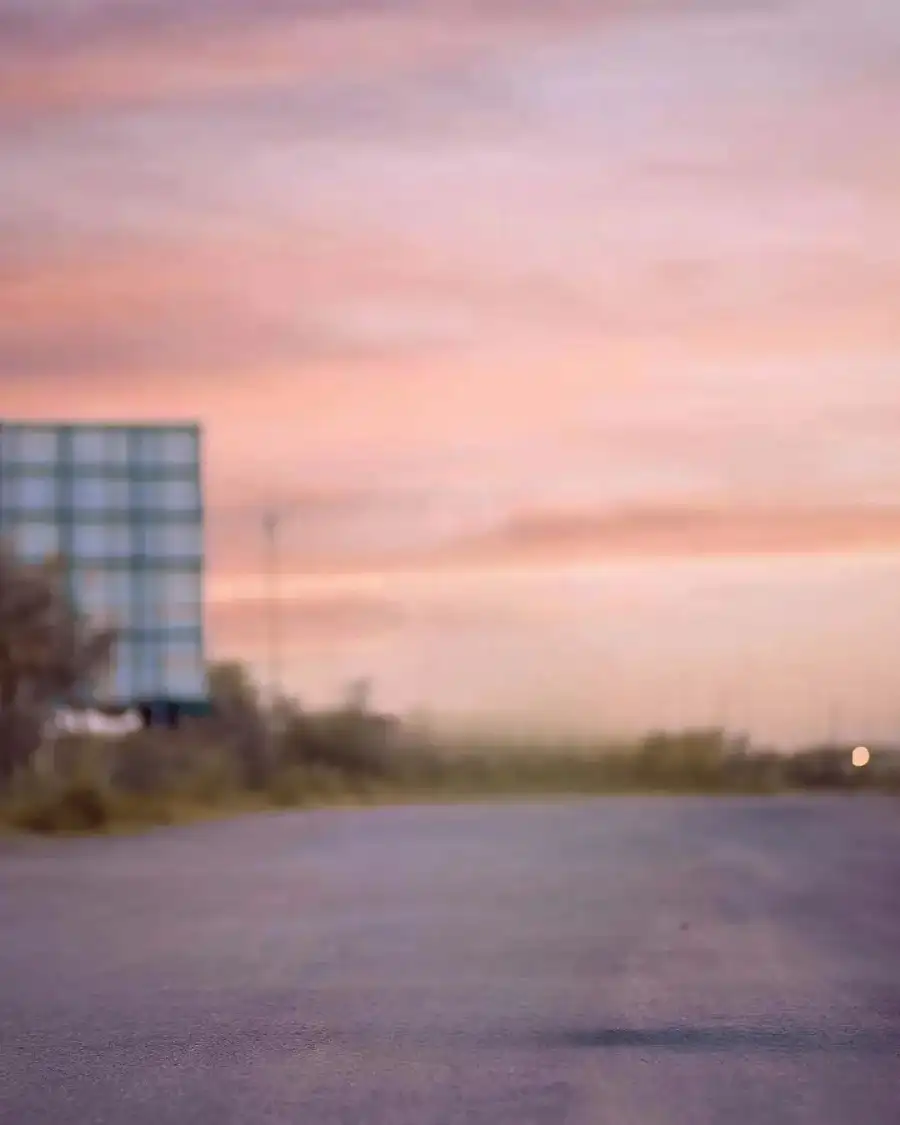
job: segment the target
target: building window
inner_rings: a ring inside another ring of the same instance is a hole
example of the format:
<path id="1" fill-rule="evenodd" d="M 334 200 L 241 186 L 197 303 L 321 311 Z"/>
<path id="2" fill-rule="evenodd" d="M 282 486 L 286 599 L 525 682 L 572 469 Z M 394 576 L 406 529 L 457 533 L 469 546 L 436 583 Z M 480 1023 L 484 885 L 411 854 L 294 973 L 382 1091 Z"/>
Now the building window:
<path id="1" fill-rule="evenodd" d="M 106 431 L 105 442 L 105 451 L 104 462 L 112 467 L 122 468 L 128 465 L 130 457 L 129 431 L 120 427 L 111 427 Z"/>
<path id="2" fill-rule="evenodd" d="M 198 481 L 195 477 L 177 476 L 144 479 L 136 483 L 137 505 L 142 512 L 164 515 L 187 515 L 198 512 L 200 508 L 200 498 Z"/>
<path id="3" fill-rule="evenodd" d="M 15 427 L 6 426 L 0 421 L 0 464 L 7 464 L 14 463 L 16 459 L 17 441 L 18 433 Z"/>
<path id="4" fill-rule="evenodd" d="M 18 478 L 11 475 L 8 470 L 0 471 L 0 513 L 10 513 L 16 510 L 18 506 L 17 500 L 18 496 Z"/>
<path id="5" fill-rule="evenodd" d="M 141 640 L 135 643 L 134 672 L 134 693 L 136 698 L 151 699 L 159 694 L 159 661 L 158 646 L 146 640 Z"/>
<path id="6" fill-rule="evenodd" d="M 177 693 L 181 698 L 190 699 L 206 696 L 206 682 L 205 673 L 201 662 L 197 660 L 190 668 L 185 668 L 184 672 L 180 674 Z"/>
<path id="7" fill-rule="evenodd" d="M 38 562 L 58 553 L 59 549 L 59 536 L 57 527 L 53 524 L 48 522 L 40 522 L 31 520 L 19 523 L 14 534 L 15 544 L 17 553 L 27 562 Z"/>
<path id="8" fill-rule="evenodd" d="M 137 463 L 144 468 L 157 468 L 163 461 L 163 450 L 161 440 L 161 430 L 150 429 L 137 432 Z"/>
<path id="9" fill-rule="evenodd" d="M 105 597 L 109 619 L 111 623 L 122 629 L 129 629 L 134 627 L 133 585 L 133 576 L 130 572 L 119 570 L 111 570 L 104 575 Z"/>
<path id="10" fill-rule="evenodd" d="M 107 556 L 113 560 L 127 560 L 135 553 L 134 530 L 131 524 L 123 521 L 110 522 L 106 526 L 106 544 Z"/>
<path id="11" fill-rule="evenodd" d="M 77 561 L 124 563 L 133 556 L 133 528 L 125 522 L 106 523 L 95 520 L 78 520 L 73 524 L 71 541 L 73 555 Z"/>
<path id="12" fill-rule="evenodd" d="M 199 571 L 160 569 L 141 572 L 138 588 L 140 610 L 138 626 L 143 629 L 166 629 L 199 628 L 202 622 L 203 610 L 201 591 L 201 579 Z"/>
<path id="13" fill-rule="evenodd" d="M 108 512 L 124 512 L 128 510 L 130 497 L 129 481 L 123 478 L 99 475 L 82 475 L 75 473 L 72 482 L 72 507 L 75 514 L 94 514 Z"/>
<path id="14" fill-rule="evenodd" d="M 167 467 L 186 469 L 198 463 L 198 452 L 197 433 L 192 429 L 160 428 L 140 431 L 137 437 L 137 461 L 145 469 L 156 469 Z"/>
<path id="15" fill-rule="evenodd" d="M 171 628 L 199 627 L 202 617 L 201 584 L 199 571 L 174 571 L 160 573 L 159 592 L 160 596 L 159 613 L 161 625 Z"/>
<path id="16" fill-rule="evenodd" d="M 54 465 L 58 456 L 58 433 L 56 429 L 48 427 L 42 428 L 24 427 L 18 430 L 16 446 L 16 460 L 19 464 L 37 467 L 46 467 Z"/>
<path id="17" fill-rule="evenodd" d="M 181 561 L 198 562 L 202 555 L 202 531 L 198 523 L 175 523 L 162 520 L 158 522 L 148 522 L 144 529 L 144 546 L 147 557 L 156 560 L 170 562 Z"/>
<path id="18" fill-rule="evenodd" d="M 197 464 L 198 458 L 197 436 L 194 430 L 177 430 L 173 429 L 162 434 L 162 458 L 167 467 L 188 468 Z"/>
<path id="19" fill-rule="evenodd" d="M 110 510 L 125 512 L 130 510 L 132 506 L 132 483 L 128 478 L 115 476 L 108 479 L 106 485 L 108 504 Z"/>
<path id="20" fill-rule="evenodd" d="M 164 694 L 162 662 L 162 647 L 158 637 L 142 637 L 137 644 L 138 676 L 136 685 L 140 696 L 145 699 L 156 698 Z"/>
<path id="21" fill-rule="evenodd" d="M 199 491 L 197 481 L 192 478 L 184 478 L 174 477 L 160 481 L 160 494 L 161 507 L 167 513 L 187 514 L 196 511 L 199 506 Z"/>
<path id="22" fill-rule="evenodd" d="M 174 638 L 167 642 L 162 652 L 163 682 L 166 694 L 170 696 L 194 696 L 202 690 L 203 674 L 201 655 L 199 645 L 196 640 L 178 638 Z"/>
<path id="23" fill-rule="evenodd" d="M 135 626 L 142 630 L 152 629 L 158 626 L 160 597 L 159 586 L 159 571 L 143 569 L 135 574 Z"/>
<path id="24" fill-rule="evenodd" d="M 72 551 L 76 561 L 99 561 L 107 558 L 107 526 L 102 523 L 92 523 L 84 521 L 77 521 L 72 528 Z"/>
<path id="25" fill-rule="evenodd" d="M 163 493 L 161 480 L 154 478 L 136 480 L 134 485 L 136 506 L 142 513 L 154 513 L 159 511 L 163 508 L 162 499 Z"/>
<path id="26" fill-rule="evenodd" d="M 72 482 L 72 505 L 75 512 L 80 514 L 84 513 L 91 514 L 103 511 L 107 505 L 107 479 L 99 476 L 87 476 L 75 475 Z"/>
<path id="27" fill-rule="evenodd" d="M 116 700 L 126 702 L 131 700 L 137 696 L 138 678 L 137 674 L 138 655 L 134 643 L 127 640 L 119 642 L 116 647 L 114 659 L 114 670 L 112 678 L 112 695 Z"/>
<path id="28" fill-rule="evenodd" d="M 14 524 L 15 528 L 12 532 L 12 539 L 18 555 L 27 562 L 40 562 L 60 551 L 60 535 L 56 528 L 55 524 L 36 520 L 27 520 Z"/>
<path id="29" fill-rule="evenodd" d="M 102 465 L 106 463 L 106 445 L 107 431 L 105 427 L 75 427 L 72 432 L 72 457 L 75 464 L 94 465 Z"/>
<path id="30" fill-rule="evenodd" d="M 25 514 L 48 513 L 55 511 L 59 497 L 58 479 L 52 472 L 25 472 L 20 475 L 4 474 L 4 508 Z"/>
<path id="31" fill-rule="evenodd" d="M 129 572 L 107 568 L 92 568 L 79 573 L 83 574 L 80 584 L 83 594 L 83 600 L 80 604 L 81 608 L 99 623 L 122 629 L 132 628 L 131 577 Z"/>

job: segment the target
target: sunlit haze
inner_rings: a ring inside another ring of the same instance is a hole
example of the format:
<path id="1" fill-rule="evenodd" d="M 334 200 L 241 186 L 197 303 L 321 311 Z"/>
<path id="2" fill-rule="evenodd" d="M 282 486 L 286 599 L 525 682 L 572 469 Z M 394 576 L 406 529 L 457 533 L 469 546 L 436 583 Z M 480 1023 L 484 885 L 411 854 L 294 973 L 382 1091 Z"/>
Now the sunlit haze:
<path id="1" fill-rule="evenodd" d="M 900 733 L 896 662 L 900 633 L 900 7 L 896 0 L 559 0 L 548 4 L 453 0 L 279 0 L 0 0 L 0 416 L 22 419 L 197 419 L 205 426 L 210 652 L 266 666 L 264 509 L 281 509 L 284 685 L 312 704 L 335 698 L 349 679 L 371 675 L 377 705 L 441 719 L 618 732 L 660 724 L 723 723 L 784 743 L 838 733 L 855 744 Z"/>

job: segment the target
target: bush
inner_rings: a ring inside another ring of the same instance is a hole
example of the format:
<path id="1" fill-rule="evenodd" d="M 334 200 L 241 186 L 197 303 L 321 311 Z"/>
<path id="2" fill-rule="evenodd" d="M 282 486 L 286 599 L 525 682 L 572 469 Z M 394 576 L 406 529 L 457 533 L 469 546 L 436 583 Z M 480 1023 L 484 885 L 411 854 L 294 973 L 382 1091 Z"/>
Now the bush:
<path id="1" fill-rule="evenodd" d="M 115 817 L 115 809 L 109 793 L 98 786 L 85 782 L 68 784 L 55 792 L 48 792 L 30 800 L 25 799 L 13 809 L 11 820 L 14 826 L 31 832 L 48 834 L 57 833 L 99 832 L 107 830 Z"/>
<path id="2" fill-rule="evenodd" d="M 300 807 L 309 803 L 312 798 L 312 791 L 308 772 L 301 767 L 289 765 L 275 773 L 269 781 L 267 788 L 267 794 L 274 806 L 283 808 L 294 807 Z"/>
<path id="3" fill-rule="evenodd" d="M 29 766 L 40 745 L 43 728 L 55 702 L 75 700 L 109 668 L 117 637 L 114 629 L 95 629 L 68 597 L 63 579 L 65 569 L 61 558 L 51 558 L 40 564 L 27 564 L 18 558 L 6 542 L 0 539 L 0 783 Z"/>

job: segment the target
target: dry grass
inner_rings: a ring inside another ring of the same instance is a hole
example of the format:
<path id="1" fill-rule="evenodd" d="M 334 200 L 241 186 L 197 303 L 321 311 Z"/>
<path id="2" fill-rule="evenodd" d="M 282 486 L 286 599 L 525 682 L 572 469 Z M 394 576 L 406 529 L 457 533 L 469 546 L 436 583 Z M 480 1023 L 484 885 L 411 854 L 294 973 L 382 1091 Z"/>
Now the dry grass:
<path id="1" fill-rule="evenodd" d="M 842 755 L 834 751 L 780 758 L 739 754 L 719 732 L 690 732 L 677 736 L 655 736 L 630 749 L 566 752 L 557 748 L 523 754 L 478 746 L 441 753 L 434 749 L 405 747 L 402 753 L 381 743 L 366 746 L 358 728 L 353 734 L 354 746 L 315 737 L 314 720 L 305 717 L 303 727 L 287 728 L 279 742 L 249 745 L 239 737 L 200 737 L 200 731 L 144 732 L 116 741 L 70 737 L 59 744 L 51 764 L 19 773 L 0 795 L 0 821 L 13 830 L 45 834 L 103 833 L 262 810 L 395 803 L 635 793 L 769 793 L 791 788 L 881 788 L 900 793 L 898 776 L 845 769 Z M 334 724 L 333 717 L 318 728 L 347 737 L 349 722 Z"/>

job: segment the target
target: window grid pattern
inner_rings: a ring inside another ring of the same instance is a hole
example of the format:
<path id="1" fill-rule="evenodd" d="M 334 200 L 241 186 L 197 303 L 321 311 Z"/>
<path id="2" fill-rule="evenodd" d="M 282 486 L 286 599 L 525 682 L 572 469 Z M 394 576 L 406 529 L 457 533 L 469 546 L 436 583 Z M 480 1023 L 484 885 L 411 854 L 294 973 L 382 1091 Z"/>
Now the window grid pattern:
<path id="1" fill-rule="evenodd" d="M 45 425 L 0 422 L 0 531 L 8 534 L 24 558 L 35 561 L 57 552 L 66 558 L 68 590 L 78 606 L 93 619 L 114 623 L 119 630 L 116 665 L 109 682 L 99 693 L 120 704 L 148 701 L 204 702 L 206 696 L 203 619 L 203 514 L 200 467 L 200 434 L 197 426 Z"/>

